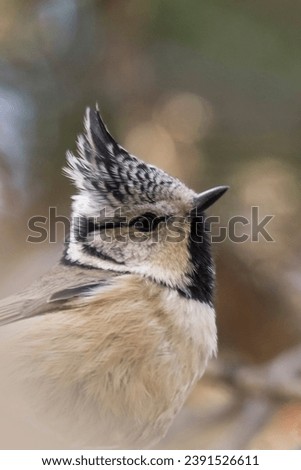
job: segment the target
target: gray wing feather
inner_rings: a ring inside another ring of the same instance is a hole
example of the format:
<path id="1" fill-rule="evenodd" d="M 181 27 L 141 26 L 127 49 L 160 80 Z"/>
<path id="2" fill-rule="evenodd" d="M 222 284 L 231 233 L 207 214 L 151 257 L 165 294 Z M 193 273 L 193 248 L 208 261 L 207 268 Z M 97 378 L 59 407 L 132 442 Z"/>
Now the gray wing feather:
<path id="1" fill-rule="evenodd" d="M 118 273 L 96 269 L 87 269 L 75 266 L 57 265 L 46 274 L 42 278 L 20 293 L 11 296 L 0 301 L 0 326 L 35 316 L 56 311 L 59 305 L 60 309 L 68 309 L 68 301 L 76 297 L 87 295 L 93 288 L 108 285 L 112 279 L 118 275 Z"/>
<path id="2" fill-rule="evenodd" d="M 87 284 L 85 284 L 69 288 L 58 291 L 51 295 L 51 297 L 46 301 L 49 303 L 51 302 L 64 301 L 77 297 L 84 296 L 93 290 L 93 288 L 98 288 L 102 286 L 105 286 L 109 284 L 109 281 L 98 281 L 98 282 Z"/>

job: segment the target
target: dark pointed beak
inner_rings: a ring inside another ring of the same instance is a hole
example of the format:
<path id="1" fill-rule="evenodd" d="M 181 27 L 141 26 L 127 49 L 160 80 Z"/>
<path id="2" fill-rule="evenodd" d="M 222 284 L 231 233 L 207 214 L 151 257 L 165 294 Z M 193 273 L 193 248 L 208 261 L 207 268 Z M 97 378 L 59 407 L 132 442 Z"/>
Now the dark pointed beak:
<path id="1" fill-rule="evenodd" d="M 198 212 L 202 212 L 204 211 L 218 200 L 229 188 L 229 186 L 219 186 L 205 191 L 199 194 L 194 202 L 196 211 Z"/>

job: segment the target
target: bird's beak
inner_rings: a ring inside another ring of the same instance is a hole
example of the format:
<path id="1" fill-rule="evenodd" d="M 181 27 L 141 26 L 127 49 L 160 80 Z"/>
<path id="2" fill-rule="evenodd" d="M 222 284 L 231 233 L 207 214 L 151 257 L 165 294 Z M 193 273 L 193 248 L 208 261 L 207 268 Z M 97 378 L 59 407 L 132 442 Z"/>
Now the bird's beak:
<path id="1" fill-rule="evenodd" d="M 207 190 L 203 192 L 198 195 L 194 202 L 194 207 L 197 211 L 198 212 L 202 212 L 204 211 L 219 199 L 229 188 L 228 186 L 217 186 L 217 187 Z"/>

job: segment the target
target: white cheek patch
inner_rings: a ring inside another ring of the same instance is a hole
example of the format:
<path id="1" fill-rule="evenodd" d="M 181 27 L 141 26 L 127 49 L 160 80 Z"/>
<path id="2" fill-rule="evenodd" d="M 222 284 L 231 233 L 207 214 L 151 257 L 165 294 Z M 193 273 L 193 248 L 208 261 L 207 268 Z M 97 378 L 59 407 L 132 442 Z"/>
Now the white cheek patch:
<path id="1" fill-rule="evenodd" d="M 75 243 L 70 242 L 67 250 L 66 257 L 68 261 L 82 265 L 97 268 L 97 269 L 110 270 L 118 272 L 127 272 L 128 270 L 126 266 L 122 264 L 118 264 L 111 261 L 102 259 L 95 256 L 90 255 L 82 251 L 81 245 L 75 242 Z"/>

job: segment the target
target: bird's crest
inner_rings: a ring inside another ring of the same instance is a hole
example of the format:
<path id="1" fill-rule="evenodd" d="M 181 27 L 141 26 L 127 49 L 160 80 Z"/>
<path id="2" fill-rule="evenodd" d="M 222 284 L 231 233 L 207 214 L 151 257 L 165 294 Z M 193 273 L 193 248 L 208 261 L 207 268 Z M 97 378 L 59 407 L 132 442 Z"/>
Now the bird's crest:
<path id="1" fill-rule="evenodd" d="M 69 151 L 67 155 L 68 167 L 64 168 L 64 172 L 74 183 L 80 194 L 91 193 L 96 200 L 113 208 L 121 206 L 132 206 L 136 204 L 154 203 L 161 200 L 168 200 L 172 191 L 173 198 L 177 199 L 177 194 L 183 198 L 180 189 L 186 187 L 179 181 L 154 166 L 146 164 L 128 152 L 114 140 L 104 123 L 97 107 L 93 109 L 87 108 L 84 124 L 86 130 L 78 137 L 77 144 L 78 157 Z"/>

